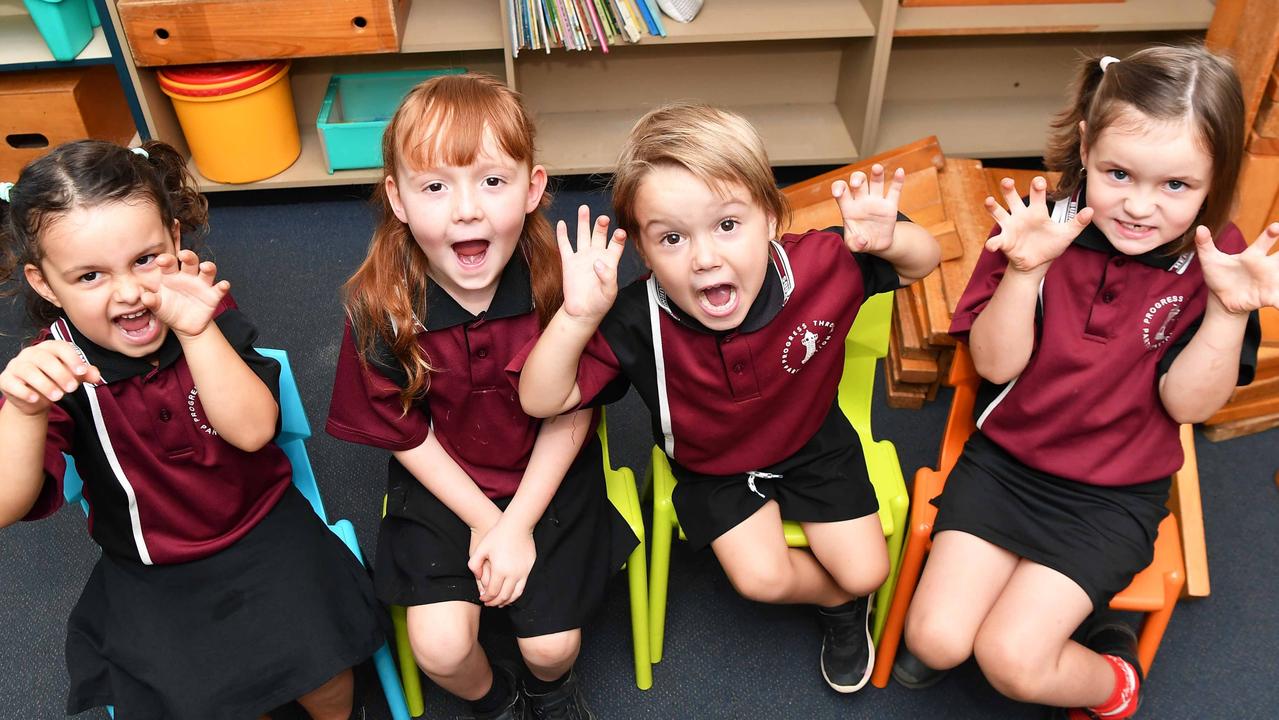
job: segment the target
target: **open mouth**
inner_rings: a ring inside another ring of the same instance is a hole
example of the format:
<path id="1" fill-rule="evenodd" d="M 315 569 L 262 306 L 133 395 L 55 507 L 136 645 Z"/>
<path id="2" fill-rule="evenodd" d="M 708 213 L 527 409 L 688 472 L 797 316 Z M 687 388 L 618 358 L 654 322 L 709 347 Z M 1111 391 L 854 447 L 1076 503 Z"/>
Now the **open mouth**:
<path id="1" fill-rule="evenodd" d="M 149 310 L 143 309 L 135 312 L 121 315 L 114 318 L 113 322 L 129 342 L 137 344 L 146 344 L 155 339 L 160 329 L 160 324 Z"/>
<path id="2" fill-rule="evenodd" d="M 1130 239 L 1138 239 L 1146 237 L 1155 230 L 1154 226 L 1131 223 L 1120 221 L 1115 221 L 1120 230 L 1121 234 Z"/>
<path id="3" fill-rule="evenodd" d="M 724 317 L 730 315 L 738 306 L 738 292 L 734 285 L 725 283 L 706 287 L 698 291 L 699 304 L 705 312 L 713 317 Z"/>
<path id="4" fill-rule="evenodd" d="M 460 265 L 464 267 L 477 267 L 483 264 L 486 257 L 490 242 L 486 240 L 470 240 L 456 243 L 451 246 Z"/>

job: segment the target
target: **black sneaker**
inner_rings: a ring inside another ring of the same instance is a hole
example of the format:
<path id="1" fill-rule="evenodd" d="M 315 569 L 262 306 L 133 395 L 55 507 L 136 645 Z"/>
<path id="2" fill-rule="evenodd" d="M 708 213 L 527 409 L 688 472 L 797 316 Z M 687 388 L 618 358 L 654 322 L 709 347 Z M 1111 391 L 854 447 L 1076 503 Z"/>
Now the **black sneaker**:
<path id="1" fill-rule="evenodd" d="M 477 714 L 470 720 L 527 720 L 531 718 L 523 694 L 520 690 L 520 685 L 513 672 L 503 665 L 493 665 L 493 673 L 501 673 L 506 676 L 510 690 L 508 698 L 496 712 L 487 714 Z"/>
<path id="2" fill-rule="evenodd" d="M 949 671 L 933 669 L 925 664 L 910 652 L 904 643 L 900 643 L 897 651 L 892 670 L 892 677 L 899 684 L 910 689 L 922 689 L 930 687 L 946 677 Z"/>
<path id="3" fill-rule="evenodd" d="M 574 671 L 570 670 L 569 675 L 560 687 L 545 694 L 535 694 L 525 690 L 524 694 L 528 699 L 529 718 L 536 720 L 595 720 L 595 716 L 586 705 L 579 680 Z"/>
<path id="4" fill-rule="evenodd" d="M 1136 697 L 1131 701 L 1135 703 L 1134 711 L 1125 717 L 1131 717 L 1140 706 L 1142 685 L 1144 681 L 1144 675 L 1138 659 L 1138 639 L 1131 627 L 1124 622 L 1114 621 L 1096 625 L 1090 629 L 1083 644 L 1090 649 L 1100 654 L 1118 657 L 1130 666 L 1137 676 L 1138 686 Z M 1048 716 L 1054 720 L 1100 720 L 1101 716 L 1085 708 L 1052 708 Z"/>
<path id="5" fill-rule="evenodd" d="M 823 630 L 821 657 L 821 668 L 823 676 L 830 687 L 840 693 L 853 693 L 863 688 L 871 676 L 874 664 L 874 649 L 869 620 L 870 609 L 874 593 L 834 608 L 819 608 L 819 617 Z"/>

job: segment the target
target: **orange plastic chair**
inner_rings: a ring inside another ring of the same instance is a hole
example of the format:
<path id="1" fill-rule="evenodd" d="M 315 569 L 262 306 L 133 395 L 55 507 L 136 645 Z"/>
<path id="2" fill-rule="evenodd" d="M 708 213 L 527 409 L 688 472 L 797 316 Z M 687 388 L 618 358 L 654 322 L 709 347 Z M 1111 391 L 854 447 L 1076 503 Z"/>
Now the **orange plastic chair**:
<path id="1" fill-rule="evenodd" d="M 911 514 L 900 574 L 878 649 L 872 684 L 881 688 L 886 687 L 903 631 L 905 616 L 921 573 L 925 555 L 931 546 L 931 536 L 937 510 L 929 501 L 939 495 L 968 438 L 975 429 L 972 413 L 980 380 L 965 344 L 957 345 L 946 384 L 955 389 L 943 437 L 938 469 L 922 468 L 916 473 L 910 506 Z M 1138 655 L 1144 673 L 1148 673 L 1185 582 L 1185 570 L 1176 516 L 1169 514 L 1159 526 L 1152 564 L 1134 578 L 1130 586 L 1113 598 L 1110 607 L 1115 610 L 1147 612 L 1139 634 Z"/>

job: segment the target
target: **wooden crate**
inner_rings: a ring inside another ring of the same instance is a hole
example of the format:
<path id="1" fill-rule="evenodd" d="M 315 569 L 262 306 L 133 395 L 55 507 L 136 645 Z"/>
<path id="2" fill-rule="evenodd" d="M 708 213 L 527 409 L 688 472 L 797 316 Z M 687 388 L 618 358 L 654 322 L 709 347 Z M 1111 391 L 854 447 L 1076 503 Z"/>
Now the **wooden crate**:
<path id="1" fill-rule="evenodd" d="M 264 59 L 399 52 L 411 0 L 118 0 L 118 12 L 137 66 L 157 66 Z"/>
<path id="2" fill-rule="evenodd" d="M 135 132 L 135 126 L 116 73 L 109 65 L 0 74 L 0 106 L 5 108 L 0 116 L 0 179 L 15 180 L 24 165 L 48 152 L 50 148 L 67 141 L 89 138 L 127 144 Z"/>

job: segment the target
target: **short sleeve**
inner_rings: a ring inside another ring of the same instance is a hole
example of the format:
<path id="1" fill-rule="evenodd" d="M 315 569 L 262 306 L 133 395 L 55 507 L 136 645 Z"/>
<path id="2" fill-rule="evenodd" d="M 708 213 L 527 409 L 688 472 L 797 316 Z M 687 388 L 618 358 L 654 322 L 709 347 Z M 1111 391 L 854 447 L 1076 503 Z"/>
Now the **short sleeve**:
<path id="1" fill-rule="evenodd" d="M 627 387 L 618 362 L 601 331 L 597 330 L 589 340 L 579 360 L 576 381 L 581 397 L 581 402 L 577 409 L 600 406 L 614 401 L 624 395 Z M 528 358 L 541 336 L 540 332 L 527 342 L 508 364 L 505 370 L 514 386 L 518 389 L 520 376 Z M 615 386 L 621 381 L 620 394 Z"/>
<path id="2" fill-rule="evenodd" d="M 983 248 L 968 283 L 957 304 L 949 331 L 951 335 L 962 341 L 967 341 L 969 332 L 976 318 L 986 307 L 1002 279 L 1007 267 L 1006 257 L 1001 252 L 993 252 Z"/>
<path id="3" fill-rule="evenodd" d="M 854 253 L 854 258 L 858 265 L 863 279 L 865 297 L 868 298 L 876 294 L 886 292 L 892 292 L 902 287 L 898 273 L 892 264 L 877 256 L 865 253 Z"/>
<path id="4" fill-rule="evenodd" d="M 1249 315 L 1246 325 L 1240 355 L 1236 386 L 1250 385 L 1255 375 L 1259 345 L 1261 340 L 1261 331 L 1259 313 L 1253 310 Z M 1189 344 L 1202 324 L 1202 315 L 1186 329 L 1187 330 L 1175 339 L 1158 362 L 1157 377 L 1161 378 L 1171 367 L 1176 359 Z"/>
<path id="5" fill-rule="evenodd" d="M 430 430 L 429 413 L 425 399 L 419 400 L 404 413 L 400 399 L 401 386 L 379 370 L 379 363 L 365 361 L 359 354 L 353 330 L 348 320 L 340 348 L 326 431 L 335 438 L 392 451 L 410 450 L 424 442 Z"/>
<path id="6" fill-rule="evenodd" d="M 244 313 L 236 308 L 230 308 L 215 317 L 215 322 L 224 336 L 248 366 L 270 390 L 278 404 L 281 367 L 277 361 L 259 354 L 254 347 L 258 339 L 258 330 Z"/>
<path id="7" fill-rule="evenodd" d="M 50 407 L 43 463 L 44 482 L 36 500 L 22 520 L 37 520 L 50 516 L 64 505 L 63 482 L 67 465 L 64 453 L 71 452 L 74 429 L 74 422 L 67 412 L 58 403 Z M 5 401 L 0 397 L 0 406 Z"/>

